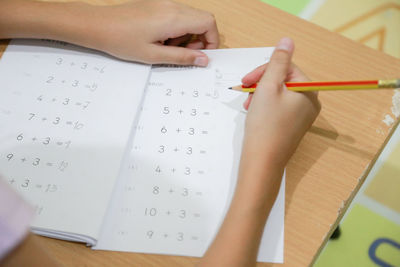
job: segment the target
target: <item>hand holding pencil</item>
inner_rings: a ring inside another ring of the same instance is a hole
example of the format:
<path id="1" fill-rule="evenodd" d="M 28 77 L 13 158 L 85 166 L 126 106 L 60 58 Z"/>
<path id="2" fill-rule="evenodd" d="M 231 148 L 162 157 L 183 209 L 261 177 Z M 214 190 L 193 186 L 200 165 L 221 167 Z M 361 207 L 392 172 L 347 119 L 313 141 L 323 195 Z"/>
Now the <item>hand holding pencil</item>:
<path id="1" fill-rule="evenodd" d="M 306 82 L 310 80 L 291 61 L 292 55 L 294 51 L 294 44 L 292 40 L 288 38 L 283 38 L 278 44 L 271 58 L 270 62 L 257 68 L 245 76 L 242 80 L 243 86 L 249 86 L 258 83 L 257 90 L 249 95 L 248 99 L 245 101 L 244 106 L 248 110 L 246 122 L 245 137 L 245 143 L 255 143 L 248 146 L 260 151 L 268 151 L 282 163 L 287 161 L 301 139 L 313 122 L 318 114 L 320 109 L 317 92 L 294 92 L 289 90 L 285 90 L 283 84 L 286 82 Z"/>
<path id="2" fill-rule="evenodd" d="M 258 82 L 257 91 L 250 94 L 245 106 L 248 110 L 246 120 L 245 131 L 236 189 L 229 209 L 222 225 L 216 237 L 203 258 L 199 266 L 255 266 L 260 241 L 264 226 L 279 190 L 284 169 L 288 161 L 300 141 L 319 113 L 320 107 L 316 92 L 294 92 L 284 89 L 283 83 L 287 81 L 294 82 L 300 82 L 307 81 L 306 76 L 291 63 L 294 47 L 293 40 L 284 37 L 278 44 L 269 63 L 258 68 L 244 77 L 242 81 L 245 85 L 251 85 Z M 235 251 L 226 257 L 221 257 L 227 251 Z"/>

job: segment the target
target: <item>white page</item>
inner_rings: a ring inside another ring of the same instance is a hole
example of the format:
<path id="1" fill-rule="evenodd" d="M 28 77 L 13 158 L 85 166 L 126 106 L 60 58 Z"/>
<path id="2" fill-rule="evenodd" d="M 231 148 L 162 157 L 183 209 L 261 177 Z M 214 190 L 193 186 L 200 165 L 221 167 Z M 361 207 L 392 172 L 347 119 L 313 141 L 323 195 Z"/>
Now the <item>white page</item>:
<path id="1" fill-rule="evenodd" d="M 140 118 L 135 134 L 131 152 L 119 179 L 96 249 L 112 250 L 193 256 L 202 256 L 215 235 L 229 205 L 232 192 L 235 186 L 244 127 L 245 114 L 242 105 L 247 95 L 239 92 L 228 90 L 227 87 L 239 84 L 242 77 L 257 66 L 266 62 L 273 51 L 272 48 L 213 50 L 204 51 L 212 58 L 208 68 L 174 67 L 176 68 L 153 67 Z M 283 262 L 284 202 L 284 179 L 281 189 L 265 229 L 258 259 L 260 261 Z"/>
<path id="2" fill-rule="evenodd" d="M 32 225 L 39 232 L 68 239 L 75 238 L 74 233 L 93 239 L 97 237 L 103 217 L 107 208 L 131 130 L 134 118 L 137 113 L 150 70 L 149 66 L 120 61 L 95 51 L 60 42 L 37 40 L 13 40 L 0 61 L 0 171 L 10 184 L 26 198 L 36 209 L 36 218 Z"/>

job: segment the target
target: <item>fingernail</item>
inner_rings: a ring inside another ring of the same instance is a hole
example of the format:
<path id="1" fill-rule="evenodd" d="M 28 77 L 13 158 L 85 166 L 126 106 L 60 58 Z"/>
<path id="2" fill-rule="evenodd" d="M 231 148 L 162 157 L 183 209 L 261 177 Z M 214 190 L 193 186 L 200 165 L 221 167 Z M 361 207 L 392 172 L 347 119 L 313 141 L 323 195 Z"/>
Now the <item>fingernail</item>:
<path id="1" fill-rule="evenodd" d="M 290 38 L 286 37 L 285 37 L 281 39 L 278 43 L 276 47 L 276 49 L 290 51 L 294 50 L 293 49 L 293 42 Z"/>
<path id="2" fill-rule="evenodd" d="M 199 56 L 195 58 L 194 65 L 203 67 L 207 66 L 208 62 L 208 61 L 207 57 L 203 56 Z"/>

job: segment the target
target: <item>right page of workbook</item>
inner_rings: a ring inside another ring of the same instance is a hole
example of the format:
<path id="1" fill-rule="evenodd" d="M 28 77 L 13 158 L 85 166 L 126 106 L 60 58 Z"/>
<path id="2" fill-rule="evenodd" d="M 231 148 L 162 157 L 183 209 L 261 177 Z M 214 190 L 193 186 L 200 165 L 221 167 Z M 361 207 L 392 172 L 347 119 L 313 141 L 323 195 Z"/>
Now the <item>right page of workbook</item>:
<path id="1" fill-rule="evenodd" d="M 214 238 L 229 206 L 236 183 L 246 114 L 242 105 L 248 94 L 229 90 L 228 87 L 239 84 L 244 75 L 268 60 L 274 48 L 252 48 L 248 49 L 225 49 L 204 51 L 210 57 L 210 65 L 206 68 L 167 66 L 163 65 L 153 66 L 140 117 L 132 135 L 133 142 L 130 152 L 124 163 L 103 227 L 96 249 L 191 256 L 202 256 Z M 284 206 L 284 178 L 280 191 L 267 223 L 259 252 L 258 261 L 283 262 Z"/>

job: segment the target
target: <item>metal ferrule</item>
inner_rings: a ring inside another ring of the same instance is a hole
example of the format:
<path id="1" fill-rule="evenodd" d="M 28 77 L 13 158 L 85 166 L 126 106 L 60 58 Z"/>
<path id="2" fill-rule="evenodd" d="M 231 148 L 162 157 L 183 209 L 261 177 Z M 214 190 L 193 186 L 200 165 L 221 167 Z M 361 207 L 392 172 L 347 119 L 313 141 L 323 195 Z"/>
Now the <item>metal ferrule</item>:
<path id="1" fill-rule="evenodd" d="M 379 88 L 400 88 L 400 79 L 393 79 L 389 80 L 379 80 L 378 85 Z"/>

